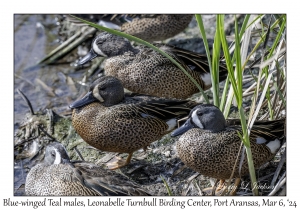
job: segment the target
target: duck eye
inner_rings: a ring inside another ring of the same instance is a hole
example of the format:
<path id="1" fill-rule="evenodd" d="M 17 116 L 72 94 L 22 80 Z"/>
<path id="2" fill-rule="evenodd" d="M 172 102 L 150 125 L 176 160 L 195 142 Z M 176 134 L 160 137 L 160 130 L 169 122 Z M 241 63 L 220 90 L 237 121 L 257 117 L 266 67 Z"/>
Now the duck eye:
<path id="1" fill-rule="evenodd" d="M 101 40 L 98 40 L 97 43 L 97 45 L 101 44 L 105 41 Z"/>
<path id="2" fill-rule="evenodd" d="M 202 116 L 203 114 L 204 113 L 200 112 L 199 111 L 198 116 Z"/>
<path id="3" fill-rule="evenodd" d="M 55 152 L 51 152 L 51 156 L 55 157 Z"/>

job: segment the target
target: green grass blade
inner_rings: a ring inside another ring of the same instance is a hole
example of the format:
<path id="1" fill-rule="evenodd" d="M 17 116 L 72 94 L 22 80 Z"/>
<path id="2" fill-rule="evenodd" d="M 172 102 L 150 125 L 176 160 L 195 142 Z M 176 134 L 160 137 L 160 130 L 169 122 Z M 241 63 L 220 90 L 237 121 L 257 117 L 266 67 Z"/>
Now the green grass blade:
<path id="1" fill-rule="evenodd" d="M 204 27 L 204 26 L 201 15 L 197 14 L 195 14 L 195 17 L 198 24 L 198 27 L 200 31 L 203 41 L 204 44 L 207 57 L 210 71 L 212 74 L 212 69 L 211 58 L 210 51 L 207 39 L 206 34 Z M 212 77 L 212 84 L 213 90 L 214 90 L 214 84 L 216 83 L 214 79 Z M 213 95 L 214 100 L 215 102 L 215 97 L 217 97 L 215 92 L 213 91 Z"/>
<path id="2" fill-rule="evenodd" d="M 206 33 L 204 27 L 204 26 L 201 15 L 197 14 L 195 14 L 195 17 L 197 21 L 200 32 L 202 36 L 203 42 L 205 47 L 206 53 L 208 60 L 209 68 L 211 71 L 212 66 L 211 65 L 211 58 L 208 42 L 206 37 Z"/>
<path id="3" fill-rule="evenodd" d="M 225 114 L 223 115 L 227 118 L 229 114 L 230 109 L 233 98 L 233 92 L 231 91 L 230 90 L 228 95 L 229 79 L 229 77 L 227 77 L 227 79 L 225 83 L 223 91 L 222 96 L 220 107 L 220 110 Z M 241 37 L 243 36 L 245 31 L 247 28 L 247 24 L 251 16 L 252 15 L 246 15 L 243 22 L 239 35 L 239 37 Z M 234 62 L 235 58 L 233 55 L 232 62 Z M 225 105 L 226 103 L 226 107 L 225 109 Z M 250 35 L 251 34 L 247 35 L 250 36 Z M 243 58 L 242 61 L 244 60 Z"/>
<path id="4" fill-rule="evenodd" d="M 246 15 L 241 28 L 239 35 L 239 37 L 242 37 L 244 33 L 247 28 L 247 25 L 251 15 L 247 14 L 249 15 Z M 250 23 L 250 25 L 248 27 L 252 25 Z"/>
<path id="5" fill-rule="evenodd" d="M 227 98 L 225 107 L 223 111 L 223 113 L 226 119 L 228 117 L 230 108 L 231 107 L 231 103 L 233 99 L 233 97 L 238 95 L 237 92 L 237 86 L 235 82 L 233 82 L 231 81 L 235 81 L 235 77 L 233 68 L 232 59 L 230 55 L 229 48 L 227 43 L 226 38 L 224 27 L 224 15 L 217 15 L 217 17 L 218 25 L 217 23 L 220 38 L 221 40 L 222 47 L 224 54 L 226 62 L 228 73 L 228 78 L 230 79 L 231 85 Z"/>
<path id="6" fill-rule="evenodd" d="M 219 107 L 219 71 L 220 53 L 220 49 L 221 45 L 220 38 L 218 30 L 216 30 L 213 48 L 213 52 L 212 61 L 211 63 L 211 57 L 207 39 L 201 15 L 195 15 L 198 25 L 199 29 L 203 39 L 203 41 L 208 59 L 209 66 L 211 74 L 212 88 L 214 104 L 218 107 Z"/>
<path id="7" fill-rule="evenodd" d="M 266 15 L 258 15 L 254 20 L 249 23 L 249 26 L 248 24 L 246 28 L 250 27 L 250 26 L 256 22 L 258 20 L 262 20 L 262 18 Z"/>
<path id="8" fill-rule="evenodd" d="M 164 183 L 165 186 L 167 190 L 169 196 L 172 196 L 172 192 L 168 184 L 162 176 L 160 175 L 161 178 Z"/>
<path id="9" fill-rule="evenodd" d="M 234 82 L 234 72 L 232 63 L 231 58 L 229 51 L 228 44 L 227 44 L 225 32 L 224 27 L 224 15 L 217 15 L 217 19 L 218 23 L 220 37 L 224 54 L 226 61 L 227 68 L 228 70 L 228 74 L 232 82 L 233 80 Z M 231 84 L 233 88 L 235 95 L 239 95 L 237 93 L 237 86 L 235 82 L 231 83 Z"/>
<path id="10" fill-rule="evenodd" d="M 235 23 L 235 34 L 237 42 L 236 43 L 235 53 L 236 63 L 237 78 L 238 86 L 238 91 L 239 97 L 235 97 L 241 101 L 238 101 L 238 107 L 240 115 L 242 128 L 243 132 L 243 142 L 246 148 L 247 159 L 249 170 L 251 181 L 253 194 L 258 196 L 258 189 L 254 187 L 257 182 L 256 179 L 254 163 L 253 162 L 249 136 L 250 132 L 248 134 L 248 132 L 244 110 L 242 104 L 243 100 L 242 99 L 243 89 L 242 85 L 243 79 L 243 71 L 241 63 L 242 62 L 241 57 L 241 53 L 245 55 L 244 57 L 245 59 L 247 51 L 248 47 L 243 47 L 242 52 L 240 50 L 239 39 L 240 41 L 238 30 L 238 23 L 236 18 Z M 243 45 L 247 46 L 249 44 L 244 42 Z M 244 40 L 249 42 L 250 40 L 249 38 L 248 40 Z"/>
<path id="11" fill-rule="evenodd" d="M 216 31 L 215 33 L 213 49 L 212 64 L 211 74 L 212 84 L 213 93 L 214 105 L 218 107 L 220 106 L 219 93 L 219 65 L 220 61 L 221 45 L 221 41 L 219 29 L 221 27 L 218 27 L 218 21 L 217 23 Z"/>
<path id="12" fill-rule="evenodd" d="M 248 133 L 245 116 L 244 111 L 242 106 L 239 110 L 240 115 L 241 119 L 242 128 L 243 132 L 243 137 L 242 139 L 245 146 L 247 157 L 247 159 L 249 170 L 253 194 L 256 196 L 258 195 L 258 189 L 255 187 L 254 187 L 257 182 L 255 173 L 255 169 L 253 161 L 251 149 L 250 144 L 249 136 L 250 132 Z"/>
<path id="13" fill-rule="evenodd" d="M 240 44 L 238 31 L 238 27 L 237 20 L 235 20 L 235 35 L 236 43 L 235 52 L 236 68 L 237 76 L 236 80 L 232 80 L 230 81 L 233 83 L 237 82 L 237 92 L 238 96 L 236 96 L 238 107 L 238 109 L 241 109 L 242 105 L 242 80 L 243 80 L 241 64 Z"/>
<path id="14" fill-rule="evenodd" d="M 221 101 L 219 109 L 220 107 L 220 109 L 223 113 L 226 119 L 228 117 L 230 106 L 229 108 L 226 112 L 225 109 L 225 103 L 229 100 L 227 96 L 227 94 L 229 86 L 229 78 L 228 76 L 225 82 L 225 85 L 224 85 Z M 228 114 L 225 114 L 226 113 Z"/>

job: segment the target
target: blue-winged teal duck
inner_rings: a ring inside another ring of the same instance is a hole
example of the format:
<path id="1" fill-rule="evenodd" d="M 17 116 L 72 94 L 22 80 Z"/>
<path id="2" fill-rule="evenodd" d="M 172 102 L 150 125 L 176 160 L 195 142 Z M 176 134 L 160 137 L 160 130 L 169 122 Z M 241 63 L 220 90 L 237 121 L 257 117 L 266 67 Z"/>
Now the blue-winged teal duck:
<path id="1" fill-rule="evenodd" d="M 77 63 L 81 65 L 98 56 L 107 57 L 104 68 L 106 75 L 117 77 L 122 83 L 125 88 L 133 92 L 145 94 L 160 97 L 183 99 L 190 97 L 193 94 L 199 92 L 199 90 L 191 80 L 176 66 L 168 59 L 164 56 L 148 47 L 144 46 L 133 47 L 127 39 L 104 32 L 97 36 L 92 43 L 92 47 L 89 53 Z M 211 87 L 211 78 L 207 61 L 207 57 L 203 55 L 171 46 L 162 44 L 157 44 L 158 47 L 163 50 L 175 59 L 180 62 L 182 66 L 186 69 L 202 88 L 202 89 L 206 90 Z M 220 81 L 224 80 L 227 75 L 227 71 L 224 65 L 220 64 Z"/>
<path id="2" fill-rule="evenodd" d="M 170 132 L 177 124 L 177 119 L 187 116 L 190 111 L 196 104 L 194 101 L 158 98 L 144 95 L 130 94 L 124 94 L 123 86 L 119 80 L 110 76 L 104 76 L 93 82 L 87 94 L 81 99 L 71 104 L 69 108 L 73 108 L 72 123 L 78 134 L 89 144 L 98 149 L 105 151 L 124 153 L 130 154 L 125 162 L 120 160 L 107 166 L 111 169 L 115 169 L 128 164 L 132 156 L 133 152 L 141 148 L 146 148 L 150 143 L 159 139 L 164 135 Z"/>
<path id="3" fill-rule="evenodd" d="M 33 167 L 30 171 L 26 178 L 25 191 L 26 195 L 33 196 L 85 196 L 110 195 L 108 196 L 116 195 L 121 196 L 126 195 L 143 196 L 150 195 L 143 190 L 140 186 L 129 180 L 129 179 L 122 175 L 113 171 L 104 169 L 103 168 L 92 163 L 77 161 L 71 162 L 67 153 L 63 145 L 57 142 L 47 145 L 44 162 Z"/>
<path id="4" fill-rule="evenodd" d="M 155 41 L 161 41 L 174 36 L 182 31 L 187 28 L 193 17 L 193 14 L 145 14 L 137 15 L 139 14 L 129 15 L 122 15 L 100 15 L 98 24 L 109 28 L 119 30 L 126 33 L 137 37 L 150 42 Z M 78 20 L 74 20 L 72 17 L 68 16 L 69 19 L 73 22 L 78 22 Z M 75 15 L 84 19 L 86 15 Z"/>
<path id="5" fill-rule="evenodd" d="M 237 131 L 241 132 L 241 125 L 235 125 L 227 126 L 225 119 L 221 111 L 216 107 L 209 104 L 195 106 L 190 113 L 187 121 L 179 128 L 172 132 L 171 136 L 182 135 L 177 142 L 176 149 L 181 160 L 189 167 L 203 175 L 223 180 L 230 178 L 240 146 L 241 140 Z M 285 119 L 278 119 L 280 120 L 268 121 L 256 121 L 253 126 L 250 135 L 250 141 L 254 165 L 256 169 L 273 158 L 283 143 L 285 124 Z M 249 173 L 247 161 L 245 157 L 240 174 L 237 166 L 232 178 L 238 178 Z"/>

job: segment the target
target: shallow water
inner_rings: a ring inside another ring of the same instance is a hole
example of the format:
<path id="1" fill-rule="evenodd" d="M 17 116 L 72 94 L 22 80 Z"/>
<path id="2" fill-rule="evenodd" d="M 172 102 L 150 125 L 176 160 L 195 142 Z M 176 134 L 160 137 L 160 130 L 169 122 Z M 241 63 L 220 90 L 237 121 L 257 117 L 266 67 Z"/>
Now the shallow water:
<path id="1" fill-rule="evenodd" d="M 74 96 L 76 89 L 67 84 L 67 80 L 71 78 L 78 78 L 82 76 L 82 71 L 74 72 L 74 66 L 71 65 L 76 61 L 66 61 L 67 59 L 57 61 L 61 64 L 49 65 L 44 67 L 34 66 L 52 50 L 59 46 L 61 42 L 59 34 L 61 16 L 57 15 L 15 15 L 14 18 L 14 107 L 15 129 L 23 118 L 25 113 L 28 112 L 28 108 L 26 104 L 22 99 L 17 92 L 17 89 L 21 89 L 31 102 L 34 110 L 43 110 L 49 108 L 53 109 L 56 113 L 61 113 L 68 110 L 68 106 L 73 100 L 71 96 Z"/>

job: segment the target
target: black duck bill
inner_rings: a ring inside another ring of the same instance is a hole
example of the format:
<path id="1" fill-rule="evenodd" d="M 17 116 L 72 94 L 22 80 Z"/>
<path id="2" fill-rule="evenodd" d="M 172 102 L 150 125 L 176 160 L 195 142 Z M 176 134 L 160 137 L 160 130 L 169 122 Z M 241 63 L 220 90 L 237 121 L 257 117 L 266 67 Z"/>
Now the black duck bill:
<path id="1" fill-rule="evenodd" d="M 96 101 L 100 101 L 96 98 L 95 98 L 92 91 L 89 91 L 84 97 L 76 101 L 71 104 L 70 105 L 69 107 L 73 109 L 74 108 L 79 108 L 86 105 Z"/>
<path id="2" fill-rule="evenodd" d="M 87 55 L 84 56 L 78 63 L 78 65 L 83 65 L 89 61 L 90 61 L 98 56 L 98 55 L 92 48 Z"/>
<path id="3" fill-rule="evenodd" d="M 196 127 L 192 122 L 191 118 L 189 118 L 182 126 L 176 129 L 171 133 L 171 137 L 173 137 L 183 134 L 189 130 L 193 128 L 197 128 Z"/>

